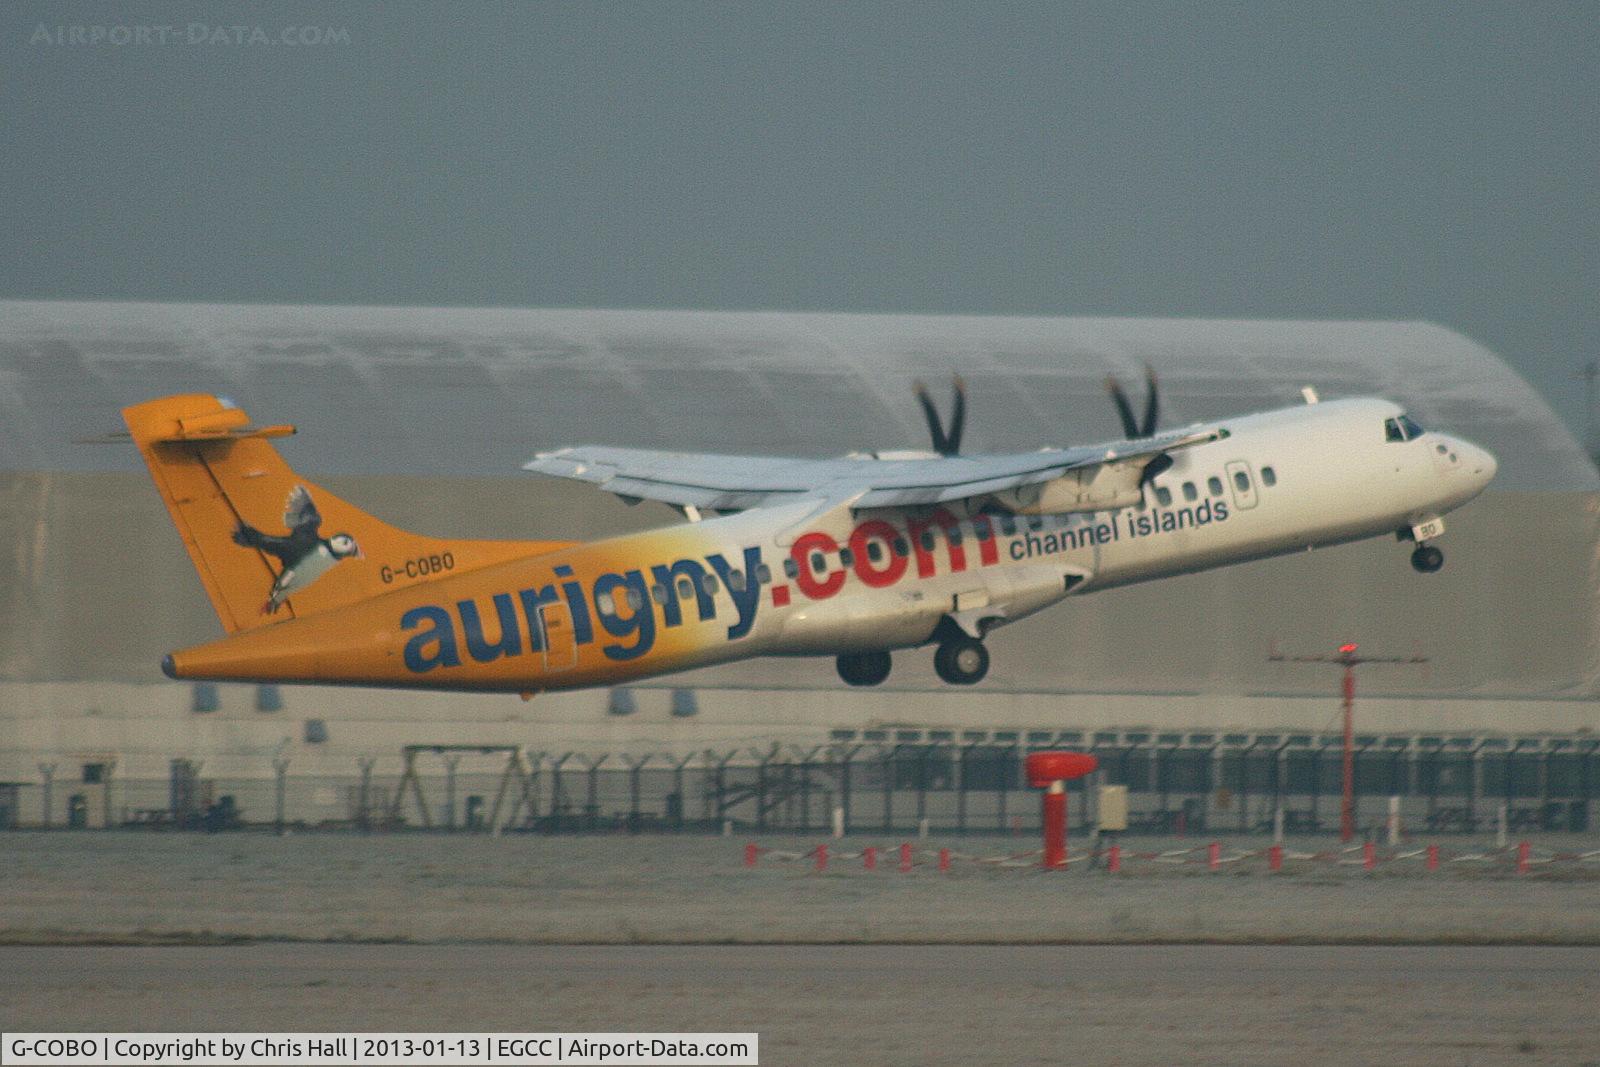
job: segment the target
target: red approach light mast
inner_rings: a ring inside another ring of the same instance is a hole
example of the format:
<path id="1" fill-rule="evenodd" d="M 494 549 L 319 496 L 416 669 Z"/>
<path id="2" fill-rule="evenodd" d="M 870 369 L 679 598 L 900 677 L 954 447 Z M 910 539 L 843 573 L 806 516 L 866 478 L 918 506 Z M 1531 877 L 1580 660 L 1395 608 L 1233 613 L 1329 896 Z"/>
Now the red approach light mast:
<path id="1" fill-rule="evenodd" d="M 1419 655 L 1408 657 L 1384 657 L 1358 654 L 1359 645 L 1353 641 L 1340 645 L 1337 656 L 1284 656 L 1274 651 L 1269 654 L 1269 662 L 1333 663 L 1343 668 L 1343 714 L 1341 840 L 1347 842 L 1355 835 L 1353 739 L 1353 712 L 1355 692 L 1355 666 L 1371 663 L 1402 664 L 1423 664 L 1428 662 L 1427 658 Z"/>

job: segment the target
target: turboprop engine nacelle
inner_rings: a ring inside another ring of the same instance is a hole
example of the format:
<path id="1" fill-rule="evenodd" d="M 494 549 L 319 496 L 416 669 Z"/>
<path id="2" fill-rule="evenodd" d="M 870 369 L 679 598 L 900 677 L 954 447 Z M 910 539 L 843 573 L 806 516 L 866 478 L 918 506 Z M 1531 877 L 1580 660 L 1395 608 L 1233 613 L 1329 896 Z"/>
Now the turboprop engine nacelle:
<path id="1" fill-rule="evenodd" d="M 1171 465 L 1171 458 L 1162 453 L 1153 460 L 1146 458 L 1119 463 L 1108 463 L 1069 472 L 1048 482 L 1020 487 L 995 494 L 995 500 L 1013 512 L 1021 514 L 1050 514 L 1099 511 L 1133 506 L 1140 502 L 1145 482 Z"/>

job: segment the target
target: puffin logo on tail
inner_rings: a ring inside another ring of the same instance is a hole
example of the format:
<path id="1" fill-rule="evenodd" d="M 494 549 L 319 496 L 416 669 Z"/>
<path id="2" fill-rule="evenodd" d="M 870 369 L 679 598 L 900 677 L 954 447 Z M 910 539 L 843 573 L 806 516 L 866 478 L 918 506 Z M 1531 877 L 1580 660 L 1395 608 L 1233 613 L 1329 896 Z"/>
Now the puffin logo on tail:
<path id="1" fill-rule="evenodd" d="M 354 538 L 343 532 L 324 539 L 320 533 L 322 519 L 309 492 L 303 486 L 297 485 L 288 494 L 283 521 L 289 532 L 286 536 L 269 535 L 241 521 L 233 533 L 235 544 L 273 555 L 281 562 L 282 568 L 262 609 L 264 615 L 275 613 L 290 594 L 308 587 L 341 560 L 349 557 L 362 558 L 362 553 Z"/>

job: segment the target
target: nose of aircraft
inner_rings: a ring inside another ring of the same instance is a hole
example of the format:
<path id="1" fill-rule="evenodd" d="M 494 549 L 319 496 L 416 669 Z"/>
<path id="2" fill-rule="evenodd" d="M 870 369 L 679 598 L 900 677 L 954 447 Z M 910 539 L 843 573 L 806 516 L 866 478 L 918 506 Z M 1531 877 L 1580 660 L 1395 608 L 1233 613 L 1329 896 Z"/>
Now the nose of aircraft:
<path id="1" fill-rule="evenodd" d="M 1477 446 L 1472 446 L 1475 454 L 1473 466 L 1475 472 L 1482 480 L 1482 485 L 1487 485 L 1496 475 L 1498 468 L 1498 464 L 1494 455 L 1487 450 Z"/>
<path id="2" fill-rule="evenodd" d="M 1460 475 L 1471 482 L 1474 493 L 1482 491 L 1496 475 L 1498 468 L 1497 459 L 1488 450 L 1470 442 L 1457 438 L 1449 438 L 1449 448 L 1459 459 L 1459 469 Z"/>
<path id="3" fill-rule="evenodd" d="M 1498 469 L 1498 464 L 1493 454 L 1486 449 L 1468 442 L 1462 442 L 1462 455 L 1466 474 L 1473 479 L 1479 489 L 1485 487 L 1494 477 Z"/>

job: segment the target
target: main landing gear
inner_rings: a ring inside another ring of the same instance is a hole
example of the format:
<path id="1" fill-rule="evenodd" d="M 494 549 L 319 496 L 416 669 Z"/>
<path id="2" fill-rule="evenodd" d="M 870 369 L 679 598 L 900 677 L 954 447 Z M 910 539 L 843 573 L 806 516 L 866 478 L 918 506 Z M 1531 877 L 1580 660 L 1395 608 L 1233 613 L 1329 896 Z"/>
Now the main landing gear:
<path id="1" fill-rule="evenodd" d="M 974 685 L 986 676 L 990 660 L 989 654 L 982 642 L 959 632 L 938 643 L 934 658 L 936 672 L 944 682 L 954 685 Z M 836 668 L 841 679 L 853 687 L 867 687 L 879 685 L 887 679 L 891 671 L 891 655 L 887 650 L 842 654 L 836 657 Z"/>
<path id="2" fill-rule="evenodd" d="M 1420 573 L 1429 574 L 1438 572 L 1444 564 L 1444 556 L 1441 550 L 1431 545 L 1425 544 L 1419 544 L 1411 555 L 1411 563 L 1414 569 Z"/>
<path id="3" fill-rule="evenodd" d="M 981 641 L 972 638 L 964 633 L 958 633 L 947 638 L 938 645 L 934 660 L 936 671 L 942 680 L 951 685 L 974 685 L 987 674 L 990 659 L 988 651 Z"/>
<path id="4" fill-rule="evenodd" d="M 887 651 L 872 651 L 839 655 L 836 659 L 836 668 L 841 678 L 850 686 L 875 686 L 886 680 L 891 670 L 891 654 Z"/>

